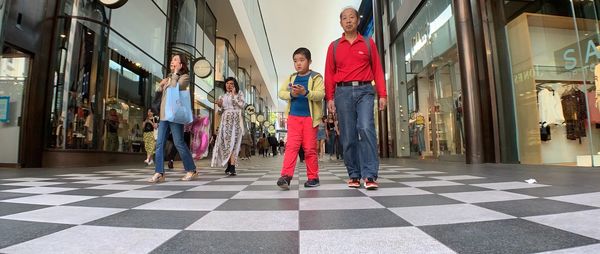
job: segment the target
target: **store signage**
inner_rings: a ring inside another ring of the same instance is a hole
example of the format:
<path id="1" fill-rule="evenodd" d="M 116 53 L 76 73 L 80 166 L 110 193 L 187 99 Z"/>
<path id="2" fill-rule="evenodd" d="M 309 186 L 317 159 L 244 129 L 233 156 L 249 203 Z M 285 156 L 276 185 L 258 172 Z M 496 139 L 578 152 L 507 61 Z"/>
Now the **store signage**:
<path id="1" fill-rule="evenodd" d="M 0 122 L 8 122 L 9 120 L 9 116 L 8 118 L 9 113 L 10 97 L 8 96 L 0 96 Z"/>
<path id="2" fill-rule="evenodd" d="M 600 59 L 600 52 L 597 48 L 598 42 L 596 33 L 595 34 L 577 43 L 572 44 L 564 48 L 560 49 L 554 53 L 555 56 L 556 66 L 562 66 L 566 71 L 570 71 L 578 67 L 587 66 L 591 64 L 595 65 Z"/>

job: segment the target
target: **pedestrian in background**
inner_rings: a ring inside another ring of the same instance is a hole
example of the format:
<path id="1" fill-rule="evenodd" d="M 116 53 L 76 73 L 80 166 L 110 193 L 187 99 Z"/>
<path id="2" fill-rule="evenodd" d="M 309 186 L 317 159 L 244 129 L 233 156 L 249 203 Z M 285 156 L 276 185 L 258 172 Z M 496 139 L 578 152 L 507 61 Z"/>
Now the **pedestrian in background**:
<path id="1" fill-rule="evenodd" d="M 236 169 L 237 161 L 244 131 L 242 113 L 245 103 L 243 93 L 239 91 L 239 85 L 236 79 L 232 77 L 228 77 L 225 81 L 226 89 L 226 93 L 219 98 L 217 102 L 221 116 L 221 120 L 218 133 L 216 139 L 211 165 L 212 167 L 228 165 L 225 170 L 225 174 L 233 176 L 237 175 Z"/>

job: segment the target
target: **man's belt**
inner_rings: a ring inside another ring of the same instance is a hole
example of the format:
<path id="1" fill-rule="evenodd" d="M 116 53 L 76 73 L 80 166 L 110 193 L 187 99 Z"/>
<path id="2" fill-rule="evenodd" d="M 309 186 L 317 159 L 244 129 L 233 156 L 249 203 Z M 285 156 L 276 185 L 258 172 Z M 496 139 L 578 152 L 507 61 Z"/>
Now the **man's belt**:
<path id="1" fill-rule="evenodd" d="M 340 86 L 356 86 L 371 85 L 371 81 L 350 81 L 348 82 L 339 82 L 335 85 Z"/>

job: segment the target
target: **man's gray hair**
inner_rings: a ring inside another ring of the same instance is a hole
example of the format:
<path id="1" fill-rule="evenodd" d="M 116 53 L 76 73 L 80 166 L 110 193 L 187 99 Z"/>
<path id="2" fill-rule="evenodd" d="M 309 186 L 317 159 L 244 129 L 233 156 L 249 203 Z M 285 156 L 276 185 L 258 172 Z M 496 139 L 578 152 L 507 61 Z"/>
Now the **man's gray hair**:
<path id="1" fill-rule="evenodd" d="M 359 13 L 357 9 L 351 6 L 346 6 L 348 7 L 343 8 L 341 12 L 340 13 L 340 19 L 342 18 L 342 14 L 347 10 L 351 10 L 354 11 L 355 14 L 358 19 L 360 19 L 360 17 Z"/>

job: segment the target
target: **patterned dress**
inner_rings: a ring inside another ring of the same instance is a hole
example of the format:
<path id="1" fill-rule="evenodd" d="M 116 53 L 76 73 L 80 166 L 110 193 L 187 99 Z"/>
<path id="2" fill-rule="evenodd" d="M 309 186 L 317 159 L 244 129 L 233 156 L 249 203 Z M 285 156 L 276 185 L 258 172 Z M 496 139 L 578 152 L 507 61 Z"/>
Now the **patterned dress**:
<path id="1" fill-rule="evenodd" d="M 244 130 L 243 125 L 242 110 L 245 105 L 243 93 L 239 92 L 236 96 L 228 93 L 220 97 L 223 101 L 222 106 L 219 110 L 221 113 L 221 121 L 219 127 L 219 131 L 217 135 L 212 158 L 211 167 L 221 167 L 226 165 L 230 157 L 233 156 L 236 163 L 239 152 Z"/>

